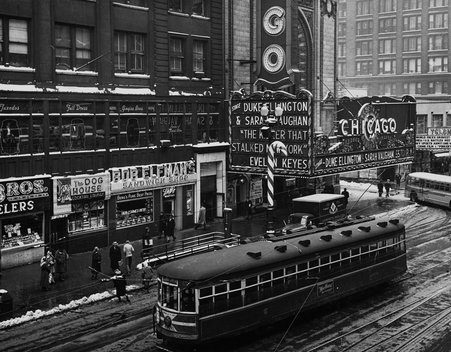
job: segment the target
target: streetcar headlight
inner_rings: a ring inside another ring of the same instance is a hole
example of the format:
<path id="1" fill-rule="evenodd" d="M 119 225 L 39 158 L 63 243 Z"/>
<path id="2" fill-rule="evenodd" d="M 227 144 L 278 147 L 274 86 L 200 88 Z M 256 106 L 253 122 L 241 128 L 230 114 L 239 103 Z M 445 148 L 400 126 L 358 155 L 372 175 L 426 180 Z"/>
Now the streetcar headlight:
<path id="1" fill-rule="evenodd" d="M 169 328 L 170 327 L 172 323 L 171 319 L 167 316 L 164 318 L 164 322 L 165 326 Z"/>

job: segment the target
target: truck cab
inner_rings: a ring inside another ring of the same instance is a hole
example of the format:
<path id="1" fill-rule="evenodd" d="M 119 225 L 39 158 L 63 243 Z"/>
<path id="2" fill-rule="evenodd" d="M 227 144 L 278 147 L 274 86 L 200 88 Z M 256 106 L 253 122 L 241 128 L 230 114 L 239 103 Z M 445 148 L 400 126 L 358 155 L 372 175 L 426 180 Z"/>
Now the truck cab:
<path id="1" fill-rule="evenodd" d="M 289 216 L 287 223 L 282 229 L 282 234 L 288 234 L 312 228 L 314 226 L 323 226 L 328 221 L 340 220 L 346 218 L 346 201 L 344 195 L 332 194 L 315 194 L 293 199 L 293 211 Z"/>

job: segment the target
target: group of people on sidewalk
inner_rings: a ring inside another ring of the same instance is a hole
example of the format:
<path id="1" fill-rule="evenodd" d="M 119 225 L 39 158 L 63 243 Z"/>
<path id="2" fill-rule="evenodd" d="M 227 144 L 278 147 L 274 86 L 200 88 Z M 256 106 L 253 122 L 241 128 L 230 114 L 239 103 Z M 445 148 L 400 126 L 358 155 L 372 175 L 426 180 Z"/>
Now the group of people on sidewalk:
<path id="1" fill-rule="evenodd" d="M 390 190 L 392 186 L 390 179 L 387 179 L 385 183 L 383 183 L 381 179 L 377 184 L 379 197 L 382 197 L 385 188 L 385 196 L 388 197 L 390 196 Z M 394 187 L 396 192 L 399 192 L 400 188 L 401 179 L 401 175 L 397 173 L 396 175 L 395 173 L 395 187 Z"/>
<path id="2" fill-rule="evenodd" d="M 163 212 L 161 212 L 159 220 L 159 231 L 158 238 L 162 238 L 160 237 L 166 238 L 166 241 L 170 242 L 170 238 L 171 239 L 175 241 L 176 240 L 175 233 L 175 219 L 173 215 L 174 214 L 167 214 Z"/>
<path id="3" fill-rule="evenodd" d="M 49 290 L 50 286 L 51 285 L 56 283 L 56 281 L 64 281 L 67 270 L 67 262 L 69 258 L 68 254 L 64 248 L 59 248 L 54 252 L 50 247 L 46 253 L 41 259 L 40 264 L 40 269 L 41 273 L 40 278 L 40 284 L 41 290 L 45 291 Z"/>

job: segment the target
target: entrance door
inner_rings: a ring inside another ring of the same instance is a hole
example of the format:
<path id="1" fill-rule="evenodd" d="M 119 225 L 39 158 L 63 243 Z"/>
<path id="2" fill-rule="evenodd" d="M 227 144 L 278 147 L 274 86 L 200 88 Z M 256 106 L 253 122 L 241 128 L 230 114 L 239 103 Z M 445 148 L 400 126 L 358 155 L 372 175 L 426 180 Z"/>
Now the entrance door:
<path id="1" fill-rule="evenodd" d="M 169 215 L 170 214 L 174 214 L 174 199 L 164 199 L 163 202 L 163 211 L 164 213 Z"/>
<path id="2" fill-rule="evenodd" d="M 212 220 L 217 216 L 216 201 L 216 174 L 211 176 L 207 176 L 201 177 L 201 203 L 205 204 L 206 210 L 206 217 L 208 221 Z"/>

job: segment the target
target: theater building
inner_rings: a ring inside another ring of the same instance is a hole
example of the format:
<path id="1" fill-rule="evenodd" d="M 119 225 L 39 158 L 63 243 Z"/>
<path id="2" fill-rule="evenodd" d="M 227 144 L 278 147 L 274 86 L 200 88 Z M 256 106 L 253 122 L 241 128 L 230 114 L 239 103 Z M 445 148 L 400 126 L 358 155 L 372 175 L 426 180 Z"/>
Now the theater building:
<path id="1" fill-rule="evenodd" d="M 206 201 L 209 218 L 221 217 L 226 184 L 225 178 L 227 145 L 223 106 L 224 57 L 222 41 L 222 1 L 196 1 L 133 0 L 129 1 L 91 0 L 4 0 L 0 10 L 0 180 L 0 207 L 1 261 L 3 267 L 29 262 L 27 249 L 33 247 L 33 261 L 44 253 L 44 245 L 65 245 L 70 253 L 89 250 L 96 246 L 108 246 L 111 242 L 140 239 L 146 227 L 156 236 L 161 212 L 172 213 L 176 220 L 176 230 L 193 226 L 202 201 Z"/>

